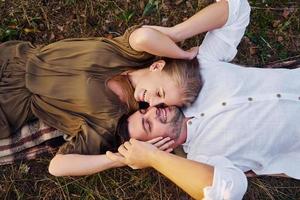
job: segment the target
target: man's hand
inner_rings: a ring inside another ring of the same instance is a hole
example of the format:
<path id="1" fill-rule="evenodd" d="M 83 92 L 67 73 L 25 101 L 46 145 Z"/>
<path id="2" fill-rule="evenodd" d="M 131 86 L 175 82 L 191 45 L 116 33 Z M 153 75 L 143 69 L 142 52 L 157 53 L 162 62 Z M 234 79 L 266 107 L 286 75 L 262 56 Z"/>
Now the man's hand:
<path id="1" fill-rule="evenodd" d="M 130 141 L 128 141 L 121 145 L 118 149 L 119 154 L 114 154 L 108 151 L 106 154 L 108 158 L 114 161 L 119 161 L 127 165 L 133 169 L 138 169 L 145 168 L 150 166 L 150 161 L 149 157 L 151 157 L 151 154 L 155 154 L 153 153 L 158 150 L 155 146 L 151 144 L 146 142 L 142 142 L 134 139 L 130 139 Z"/>
<path id="2" fill-rule="evenodd" d="M 113 161 L 115 161 L 123 163 L 129 166 L 134 169 L 139 169 L 149 167 L 151 166 L 151 156 L 155 155 L 155 151 L 157 151 L 162 150 L 167 152 L 171 152 L 172 150 L 173 149 L 169 147 L 175 142 L 169 138 L 170 137 L 165 138 L 159 137 L 146 142 L 139 141 L 134 139 L 130 139 L 130 141 L 126 142 L 118 148 L 119 153 L 113 153 L 108 151 L 106 154 L 107 157 Z"/>

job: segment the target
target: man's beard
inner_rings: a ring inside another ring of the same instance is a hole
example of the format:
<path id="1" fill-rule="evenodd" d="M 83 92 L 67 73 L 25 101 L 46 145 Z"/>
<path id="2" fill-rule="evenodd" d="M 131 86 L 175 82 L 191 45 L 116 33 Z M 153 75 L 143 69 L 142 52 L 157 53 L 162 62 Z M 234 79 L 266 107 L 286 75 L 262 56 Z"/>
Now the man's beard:
<path id="1" fill-rule="evenodd" d="M 182 129 L 182 125 L 184 117 L 183 113 L 182 112 L 179 108 L 175 107 L 174 106 L 175 113 L 171 120 L 168 122 L 166 123 L 170 123 L 170 130 L 169 130 L 171 134 L 169 134 L 175 137 L 171 139 L 178 139 L 181 133 Z"/>

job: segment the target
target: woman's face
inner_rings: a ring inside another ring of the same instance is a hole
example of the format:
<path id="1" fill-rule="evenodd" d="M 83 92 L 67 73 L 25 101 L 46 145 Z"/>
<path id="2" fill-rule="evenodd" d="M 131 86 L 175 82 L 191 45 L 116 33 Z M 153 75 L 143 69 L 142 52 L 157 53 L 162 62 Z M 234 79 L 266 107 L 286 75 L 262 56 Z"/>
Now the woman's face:
<path id="1" fill-rule="evenodd" d="M 181 97 L 182 93 L 180 88 L 178 87 L 176 83 L 168 74 L 162 71 L 165 61 L 157 61 L 150 66 L 150 71 L 142 76 L 136 84 L 134 95 L 136 101 L 143 101 L 149 103 L 150 106 L 153 106 L 161 104 L 170 105 L 182 106 Z"/>

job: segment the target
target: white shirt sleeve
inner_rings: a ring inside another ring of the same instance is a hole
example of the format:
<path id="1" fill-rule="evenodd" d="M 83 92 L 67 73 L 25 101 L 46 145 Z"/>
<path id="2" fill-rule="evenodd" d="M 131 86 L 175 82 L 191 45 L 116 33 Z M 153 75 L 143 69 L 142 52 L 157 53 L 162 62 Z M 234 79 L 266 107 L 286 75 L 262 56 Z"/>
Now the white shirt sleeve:
<path id="1" fill-rule="evenodd" d="M 244 34 L 246 28 L 249 23 L 250 13 L 250 8 L 249 3 L 245 0 L 228 0 L 229 11 L 229 15 L 226 23 L 223 27 L 214 30 L 207 33 L 202 43 L 199 48 L 198 58 L 200 62 L 211 61 L 224 61 L 228 62 L 232 60 L 235 56 L 237 52 L 237 47 L 241 40 Z"/>
<path id="2" fill-rule="evenodd" d="M 211 165 L 214 167 L 214 173 L 213 182 L 212 186 L 205 187 L 203 190 L 204 194 L 203 200 L 241 200 L 246 192 L 248 183 L 247 182 L 247 178 L 242 170 L 234 166 L 231 161 L 226 158 L 221 156 L 207 157 L 203 156 L 199 156 L 196 160 L 197 161 Z"/>

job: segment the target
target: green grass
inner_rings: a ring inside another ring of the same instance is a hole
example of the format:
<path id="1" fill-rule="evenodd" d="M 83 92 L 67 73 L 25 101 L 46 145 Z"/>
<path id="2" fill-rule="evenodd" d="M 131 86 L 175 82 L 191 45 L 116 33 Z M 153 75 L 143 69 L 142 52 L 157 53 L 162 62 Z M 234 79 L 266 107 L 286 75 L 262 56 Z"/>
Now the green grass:
<path id="1" fill-rule="evenodd" d="M 107 0 L 96 1 L 92 0 L 60 0 L 55 1 L 41 0 L 0 0 L 0 42 L 16 39 L 30 41 L 36 44 L 46 44 L 66 38 L 74 37 L 115 36 L 122 34 L 127 27 L 138 24 L 174 25 L 184 20 L 206 5 L 210 1 L 198 0 L 186 0 L 177 5 L 172 0 L 131 0 L 127 1 Z M 49 157 L 0 167 L 0 199 L 61 199 L 65 200 L 72 199 L 106 199 L 110 200 L 119 199 L 126 199 L 181 200 L 189 199 L 188 195 L 158 173 L 150 169 L 136 171 L 126 168 L 110 170 L 90 176 L 75 178 L 70 177 L 58 178 L 51 176 L 47 171 Z M 296 0 L 249 0 L 252 7 L 251 22 L 239 47 L 239 53 L 234 61 L 246 65 L 262 66 L 275 61 L 290 59 L 300 55 L 300 2 Z M 262 177 L 249 179 L 249 187 L 244 199 L 251 200 L 269 199 L 284 200 L 300 199 L 300 181 L 282 178 Z M 201 44 L 202 35 L 186 41 L 182 46 L 186 48 Z"/>

